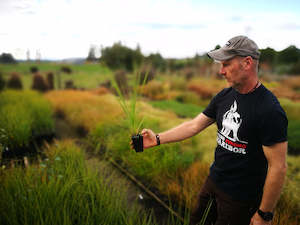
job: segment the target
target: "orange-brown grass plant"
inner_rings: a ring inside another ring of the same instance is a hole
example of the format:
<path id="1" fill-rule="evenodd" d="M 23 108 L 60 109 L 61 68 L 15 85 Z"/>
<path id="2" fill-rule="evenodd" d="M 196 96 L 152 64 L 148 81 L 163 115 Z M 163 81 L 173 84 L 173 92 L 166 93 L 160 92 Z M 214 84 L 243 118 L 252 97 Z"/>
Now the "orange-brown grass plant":
<path id="1" fill-rule="evenodd" d="M 178 201 L 179 203 L 184 205 L 192 210 L 196 206 L 197 200 L 197 196 L 209 172 L 209 163 L 197 161 L 196 160 L 189 168 L 185 169 L 179 169 L 176 176 L 171 178 L 166 177 L 162 176 L 156 178 L 156 182 L 160 190 L 165 194 Z"/>
<path id="2" fill-rule="evenodd" d="M 53 91 L 49 92 L 45 95 L 47 99 L 49 99 L 53 106 L 56 112 L 63 112 L 67 121 L 74 127 L 78 128 L 79 127 L 84 128 L 88 131 L 96 127 L 97 123 L 105 122 L 116 119 L 122 116 L 122 111 L 120 107 L 118 102 L 114 96 L 109 94 L 98 96 L 86 91 L 66 90 L 59 91 Z"/>
<path id="3" fill-rule="evenodd" d="M 164 87 L 163 83 L 156 80 L 153 80 L 151 81 L 145 85 L 142 91 L 142 94 L 147 97 L 153 100 L 160 100 L 165 99 L 167 98 L 167 94 Z"/>
<path id="4" fill-rule="evenodd" d="M 7 86 L 8 88 L 17 89 L 23 89 L 22 81 L 21 80 L 21 76 L 17 73 L 15 72 L 11 74 L 7 82 Z"/>
<path id="5" fill-rule="evenodd" d="M 187 88 L 192 91 L 193 91 L 205 99 L 209 99 L 221 90 L 226 87 L 227 87 L 227 84 L 225 80 L 216 79 L 212 78 L 209 79 L 205 78 L 199 78 L 197 79 L 193 79 L 187 84 Z"/>
<path id="6" fill-rule="evenodd" d="M 91 93 L 97 95 L 101 95 L 108 94 L 110 92 L 108 88 L 102 86 L 100 87 L 99 87 L 90 91 Z"/>
<path id="7" fill-rule="evenodd" d="M 285 86 L 295 90 L 300 90 L 300 77 L 298 76 L 293 76 L 295 77 L 290 77 L 284 80 L 283 80 L 282 84 Z"/>
<path id="8" fill-rule="evenodd" d="M 277 87 L 273 87 L 269 88 L 277 98 L 287 98 L 293 100 L 300 100 L 300 93 L 298 93 L 289 87 L 284 85 L 280 85 Z"/>

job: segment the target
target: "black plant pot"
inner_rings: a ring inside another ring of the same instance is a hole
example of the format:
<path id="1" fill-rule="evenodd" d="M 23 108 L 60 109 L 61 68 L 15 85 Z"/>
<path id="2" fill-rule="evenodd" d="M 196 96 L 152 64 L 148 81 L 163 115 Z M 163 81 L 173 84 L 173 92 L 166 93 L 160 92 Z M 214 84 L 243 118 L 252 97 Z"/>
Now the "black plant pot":
<path id="1" fill-rule="evenodd" d="M 138 135 L 132 135 L 131 139 L 132 139 L 133 146 L 136 152 L 143 152 L 143 136 L 140 134 L 136 134 Z"/>

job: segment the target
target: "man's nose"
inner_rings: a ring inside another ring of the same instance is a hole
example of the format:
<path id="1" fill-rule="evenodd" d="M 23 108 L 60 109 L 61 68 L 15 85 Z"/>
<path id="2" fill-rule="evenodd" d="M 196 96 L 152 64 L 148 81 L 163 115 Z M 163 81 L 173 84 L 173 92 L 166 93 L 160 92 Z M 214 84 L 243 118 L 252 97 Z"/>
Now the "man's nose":
<path id="1" fill-rule="evenodd" d="M 221 75 L 225 75 L 226 74 L 224 69 L 223 66 L 220 66 L 219 73 Z"/>

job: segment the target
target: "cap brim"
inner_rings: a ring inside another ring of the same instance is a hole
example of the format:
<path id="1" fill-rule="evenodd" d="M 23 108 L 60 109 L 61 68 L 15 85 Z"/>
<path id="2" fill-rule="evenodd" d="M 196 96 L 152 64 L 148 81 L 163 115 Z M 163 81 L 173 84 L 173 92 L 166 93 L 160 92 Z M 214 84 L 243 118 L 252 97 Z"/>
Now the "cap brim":
<path id="1" fill-rule="evenodd" d="M 217 61 L 225 61 L 230 59 L 236 56 L 236 55 L 231 52 L 226 51 L 222 48 L 216 50 L 214 50 L 210 52 L 207 53 L 208 56 L 213 59 Z"/>

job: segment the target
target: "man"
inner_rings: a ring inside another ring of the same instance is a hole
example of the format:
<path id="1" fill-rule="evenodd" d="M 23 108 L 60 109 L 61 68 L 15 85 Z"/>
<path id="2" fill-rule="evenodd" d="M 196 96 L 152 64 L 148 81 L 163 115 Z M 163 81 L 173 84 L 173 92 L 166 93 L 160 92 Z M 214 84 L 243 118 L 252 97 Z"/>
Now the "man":
<path id="1" fill-rule="evenodd" d="M 199 222 L 210 198 L 214 200 L 205 224 L 226 225 L 270 225 L 273 217 L 273 212 L 281 192 L 287 168 L 286 162 L 287 146 L 287 118 L 276 97 L 259 82 L 258 75 L 258 62 L 260 54 L 255 42 L 244 36 L 238 36 L 229 40 L 222 48 L 209 52 L 208 56 L 220 63 L 220 74 L 224 76 L 230 87 L 223 90 L 215 96 L 205 110 L 194 119 L 162 133 L 156 134 L 151 129 L 144 129 L 142 133 L 144 140 L 144 149 L 161 144 L 180 141 L 195 135 L 207 127 L 216 122 L 218 130 L 217 135 L 217 146 L 215 150 L 215 159 L 210 169 L 210 173 L 199 194 L 198 205 L 192 216 L 192 222 Z"/>

